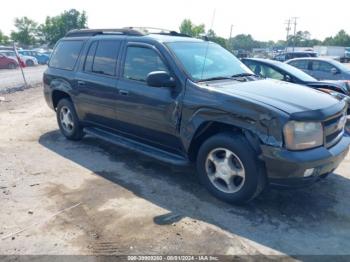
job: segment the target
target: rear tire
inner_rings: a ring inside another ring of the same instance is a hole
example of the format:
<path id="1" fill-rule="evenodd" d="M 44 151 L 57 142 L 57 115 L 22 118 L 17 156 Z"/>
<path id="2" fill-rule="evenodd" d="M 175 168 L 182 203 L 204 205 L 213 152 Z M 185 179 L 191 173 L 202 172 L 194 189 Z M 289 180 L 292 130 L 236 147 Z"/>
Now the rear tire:
<path id="1" fill-rule="evenodd" d="M 73 104 L 69 99 L 63 99 L 59 100 L 56 111 L 57 121 L 61 132 L 67 139 L 72 140 L 80 140 L 84 137 L 84 133 L 80 123 Z"/>
<path id="2" fill-rule="evenodd" d="M 253 199 L 262 192 L 266 185 L 266 177 L 263 164 L 257 158 L 257 154 L 247 141 L 244 136 L 238 134 L 222 133 L 213 136 L 206 140 L 202 145 L 199 150 L 197 158 L 197 169 L 200 181 L 216 197 L 224 201 L 237 204 L 241 204 Z"/>

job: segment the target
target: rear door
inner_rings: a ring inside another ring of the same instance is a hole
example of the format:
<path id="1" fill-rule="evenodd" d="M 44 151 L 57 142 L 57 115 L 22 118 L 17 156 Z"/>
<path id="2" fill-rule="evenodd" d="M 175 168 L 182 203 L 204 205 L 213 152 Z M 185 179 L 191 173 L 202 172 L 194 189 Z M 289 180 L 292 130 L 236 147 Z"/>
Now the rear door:
<path id="1" fill-rule="evenodd" d="M 83 63 L 79 71 L 76 76 L 75 85 L 78 92 L 79 107 L 80 117 L 85 121 L 110 128 L 115 128 L 116 114 L 116 100 L 118 95 L 117 88 L 117 78 L 116 73 L 117 69 L 119 52 L 121 45 L 121 39 L 104 39 L 92 41 L 88 45 L 86 55 L 83 59 Z"/>
<path id="2" fill-rule="evenodd" d="M 296 60 L 289 62 L 289 64 L 303 71 L 308 74 L 310 74 L 309 64 L 309 60 Z"/>

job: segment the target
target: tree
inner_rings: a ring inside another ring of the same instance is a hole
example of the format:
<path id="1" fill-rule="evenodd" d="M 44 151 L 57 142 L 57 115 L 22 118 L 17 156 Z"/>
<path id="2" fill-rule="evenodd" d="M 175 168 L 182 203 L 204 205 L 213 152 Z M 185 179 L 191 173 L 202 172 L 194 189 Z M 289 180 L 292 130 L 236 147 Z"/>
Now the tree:
<path id="1" fill-rule="evenodd" d="M 87 17 L 85 11 L 81 12 L 74 9 L 68 10 L 70 11 L 65 11 L 61 14 L 57 16 L 51 17 L 47 16 L 44 24 L 40 25 L 39 29 L 41 42 L 47 43 L 52 46 L 69 31 L 73 29 L 78 29 L 87 28 Z"/>
<path id="2" fill-rule="evenodd" d="M 316 45 L 318 45 L 322 43 L 320 40 L 316 39 L 311 39 L 311 35 L 309 31 L 299 31 L 294 35 L 296 36 L 292 35 L 288 37 L 287 44 L 288 46 L 305 47 L 312 47 Z"/>
<path id="3" fill-rule="evenodd" d="M 239 34 L 229 40 L 229 49 L 230 51 L 242 49 L 245 50 L 251 50 L 252 48 L 256 48 L 260 47 L 260 45 L 258 41 L 254 40 L 252 36 L 249 33 L 248 35 L 244 34 Z"/>
<path id="4" fill-rule="evenodd" d="M 350 45 L 350 36 L 345 30 L 341 30 L 333 37 L 327 37 L 323 42 L 324 45 L 344 46 L 349 47 Z"/>
<path id="5" fill-rule="evenodd" d="M 179 29 L 181 33 L 186 34 L 193 37 L 199 37 L 200 35 L 205 33 L 205 26 L 204 24 L 196 25 L 193 24 L 190 19 L 184 19 L 181 24 Z"/>
<path id="6" fill-rule="evenodd" d="M 225 48 L 227 48 L 227 40 L 225 38 L 217 36 L 215 32 L 211 29 L 209 29 L 207 33 L 207 36 L 209 40 L 218 44 Z"/>
<path id="7" fill-rule="evenodd" d="M 37 40 L 36 36 L 38 31 L 38 26 L 36 22 L 32 20 L 25 16 L 26 17 L 19 18 L 15 18 L 15 23 L 16 31 L 12 31 L 11 34 L 11 39 L 16 42 L 17 42 L 22 45 L 27 46 L 35 44 Z"/>
<path id="8" fill-rule="evenodd" d="M 9 37 L 3 34 L 1 30 L 0 31 L 0 44 L 5 45 L 9 44 Z"/>

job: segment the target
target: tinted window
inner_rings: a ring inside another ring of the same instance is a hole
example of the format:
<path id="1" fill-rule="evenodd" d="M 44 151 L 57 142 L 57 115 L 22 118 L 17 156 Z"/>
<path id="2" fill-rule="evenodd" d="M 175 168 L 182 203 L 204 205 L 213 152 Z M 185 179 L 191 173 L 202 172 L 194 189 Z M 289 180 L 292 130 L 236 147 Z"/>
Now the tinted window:
<path id="1" fill-rule="evenodd" d="M 52 67 L 69 70 L 73 70 L 74 67 L 79 55 L 83 42 L 78 40 L 73 40 L 75 41 L 60 41 L 53 52 L 52 55 L 49 65 L 51 67 Z"/>
<path id="2" fill-rule="evenodd" d="M 90 45 L 89 50 L 86 57 L 84 68 L 85 71 L 92 72 L 93 61 L 94 59 L 95 54 L 97 47 L 98 42 L 96 41 Z"/>
<path id="3" fill-rule="evenodd" d="M 281 61 L 285 61 L 286 59 L 286 55 L 277 55 L 275 58 L 276 60 Z"/>
<path id="4" fill-rule="evenodd" d="M 155 71 L 168 71 L 166 67 L 157 53 L 153 50 L 149 48 L 137 47 L 128 47 L 125 62 L 124 68 L 124 72 L 123 76 L 128 79 L 136 80 L 141 81 L 146 81 L 147 76 L 150 72 Z"/>
<path id="5" fill-rule="evenodd" d="M 107 75 L 114 76 L 116 67 L 118 53 L 120 45 L 119 41 L 109 40 L 102 40 L 98 42 L 98 43 L 94 59 L 93 58 L 92 72 Z"/>
<path id="6" fill-rule="evenodd" d="M 302 60 L 297 60 L 299 61 L 294 61 L 290 62 L 290 65 L 294 66 L 300 69 L 308 69 L 308 61 Z"/>
<path id="7" fill-rule="evenodd" d="M 312 67 L 314 71 L 331 72 L 331 70 L 333 67 L 332 65 L 326 62 L 318 61 L 313 61 L 313 65 Z"/>

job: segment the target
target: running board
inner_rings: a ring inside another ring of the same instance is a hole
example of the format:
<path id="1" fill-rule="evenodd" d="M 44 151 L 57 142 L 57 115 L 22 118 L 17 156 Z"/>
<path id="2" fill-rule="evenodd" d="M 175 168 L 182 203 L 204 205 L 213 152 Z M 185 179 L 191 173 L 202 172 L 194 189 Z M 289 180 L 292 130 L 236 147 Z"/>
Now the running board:
<path id="1" fill-rule="evenodd" d="M 96 137 L 100 139 L 111 143 L 143 154 L 161 161 L 176 165 L 184 166 L 189 164 L 189 160 L 184 157 L 171 153 L 159 149 L 127 138 L 118 135 L 95 127 L 87 127 L 83 129 L 85 133 Z"/>

